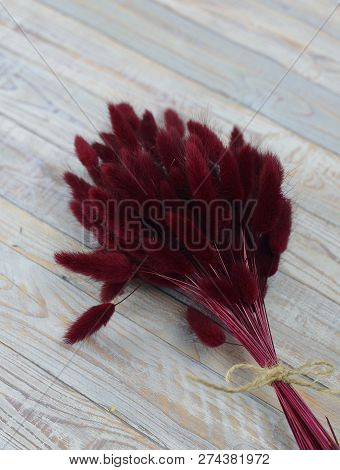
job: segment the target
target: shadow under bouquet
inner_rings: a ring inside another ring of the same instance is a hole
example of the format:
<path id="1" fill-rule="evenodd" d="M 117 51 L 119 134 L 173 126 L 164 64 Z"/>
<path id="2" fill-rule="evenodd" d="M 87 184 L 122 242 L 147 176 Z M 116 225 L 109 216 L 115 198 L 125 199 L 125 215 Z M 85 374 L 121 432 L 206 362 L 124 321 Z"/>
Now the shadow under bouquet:
<path id="1" fill-rule="evenodd" d="M 264 301 L 268 278 L 277 272 L 281 253 L 286 249 L 291 229 L 292 215 L 291 203 L 282 191 L 283 169 L 277 157 L 269 152 L 263 152 L 246 142 L 240 130 L 235 127 L 232 131 L 227 145 L 206 125 L 193 120 L 184 123 L 175 111 L 169 109 L 164 112 L 164 122 L 157 124 L 151 112 L 145 111 L 141 119 L 128 103 L 109 104 L 112 132 L 100 133 L 101 141 L 89 143 L 79 136 L 75 137 L 75 152 L 88 173 L 92 183 L 68 171 L 64 177 L 72 192 L 70 208 L 76 218 L 98 240 L 98 247 L 90 252 L 74 253 L 61 252 L 56 254 L 56 261 L 68 269 L 102 282 L 101 293 L 102 304 L 91 307 L 78 318 L 65 334 L 65 341 L 72 343 L 82 340 L 106 325 L 115 310 L 114 299 L 131 279 L 139 279 L 155 285 L 175 288 L 194 302 L 198 309 L 206 310 L 227 328 L 254 358 L 257 364 L 238 364 L 228 371 L 227 380 L 239 368 L 248 368 L 255 376 L 252 382 L 237 388 L 209 384 L 197 377 L 191 378 L 227 393 L 246 392 L 269 384 L 274 388 L 297 443 L 301 449 L 338 449 L 336 438 L 328 433 L 292 386 L 296 384 L 324 391 L 323 387 L 298 376 L 302 374 L 328 375 L 333 366 L 323 361 L 306 363 L 298 369 L 290 369 L 280 364 L 276 354 Z M 206 346 L 217 347 L 225 341 L 224 331 L 218 323 L 192 307 L 187 312 L 188 323 Z"/>

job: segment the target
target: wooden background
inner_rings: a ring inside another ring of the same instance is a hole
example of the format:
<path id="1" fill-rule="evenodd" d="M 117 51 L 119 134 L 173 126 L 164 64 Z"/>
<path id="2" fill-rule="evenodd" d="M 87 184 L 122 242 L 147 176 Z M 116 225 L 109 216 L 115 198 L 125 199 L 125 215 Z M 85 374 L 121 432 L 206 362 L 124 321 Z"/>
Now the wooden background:
<path id="1" fill-rule="evenodd" d="M 203 118 L 226 135 L 234 124 L 247 128 L 247 137 L 277 152 L 288 170 L 288 192 L 294 200 L 295 223 L 290 245 L 279 272 L 271 282 L 267 303 L 274 340 L 281 361 L 294 367 L 307 360 L 328 359 L 337 364 L 338 372 L 321 383 L 335 387 L 339 378 L 339 285 L 339 215 L 340 33 L 340 9 L 333 0 L 195 0 L 143 0 L 137 1 L 82 0 L 1 0 L 0 11 L 0 251 L 0 366 L 1 416 L 0 447 L 15 449 L 148 449 L 297 448 L 273 391 L 268 387 L 255 393 L 227 397 L 186 379 L 189 371 L 221 384 L 226 368 L 249 357 L 230 335 L 227 344 L 213 351 L 198 343 L 184 321 L 185 304 L 169 293 L 145 286 L 123 303 L 108 327 L 79 347 L 69 347 L 61 342 L 62 333 L 78 312 L 96 303 L 99 288 L 81 276 L 68 273 L 54 263 L 53 254 L 56 250 L 81 247 L 82 232 L 67 210 L 68 192 L 62 181 L 62 172 L 70 168 L 81 171 L 73 155 L 73 138 L 76 132 L 91 140 L 97 129 L 108 129 L 106 101 L 131 101 L 141 113 L 146 106 L 159 116 L 163 107 L 174 106 L 183 116 Z M 338 401 L 315 392 L 301 391 L 324 424 L 327 415 L 339 437 Z M 240 383 L 247 378 L 240 374 Z"/>

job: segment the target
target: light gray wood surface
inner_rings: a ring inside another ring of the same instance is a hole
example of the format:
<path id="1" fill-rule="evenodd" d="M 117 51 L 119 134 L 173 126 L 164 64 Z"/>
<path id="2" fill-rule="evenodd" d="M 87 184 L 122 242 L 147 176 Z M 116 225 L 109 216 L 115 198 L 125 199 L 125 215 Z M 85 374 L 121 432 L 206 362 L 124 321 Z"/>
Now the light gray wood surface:
<path id="1" fill-rule="evenodd" d="M 246 128 L 247 138 L 277 152 L 288 170 L 287 190 L 294 201 L 294 230 L 278 274 L 271 282 L 267 303 L 274 340 L 280 360 L 294 367 L 307 360 L 328 359 L 339 366 L 339 124 L 340 20 L 338 8 L 318 33 L 319 29 L 338 3 L 330 1 L 194 1 L 160 0 L 156 1 L 14 0 L 2 2 L 6 9 L 0 7 L 0 295 L 1 415 L 0 444 L 7 448 L 73 449 L 206 448 L 297 448 L 273 391 L 268 387 L 250 394 L 230 397 L 190 382 L 185 375 L 189 371 L 220 384 L 227 367 L 250 358 L 229 334 L 226 344 L 214 351 L 199 344 L 184 322 L 185 302 L 175 294 L 144 285 L 121 304 L 109 326 L 79 347 L 68 347 L 60 341 L 65 328 L 78 313 L 98 300 L 98 286 L 82 277 L 65 271 L 53 262 L 53 252 L 62 249 L 80 249 L 83 234 L 67 210 L 68 192 L 62 180 L 62 172 L 69 168 L 83 172 L 73 155 L 73 137 L 77 132 L 89 139 L 108 125 L 105 101 L 131 101 L 140 112 L 147 107 L 159 115 L 164 107 L 175 106 L 185 117 L 200 117 L 226 136 L 234 123 Z M 324 424 L 327 415 L 339 435 L 338 401 L 311 391 L 300 391 Z M 335 374 L 321 382 L 326 386 L 337 386 L 340 373 Z M 240 384 L 247 377 L 239 374 Z"/>

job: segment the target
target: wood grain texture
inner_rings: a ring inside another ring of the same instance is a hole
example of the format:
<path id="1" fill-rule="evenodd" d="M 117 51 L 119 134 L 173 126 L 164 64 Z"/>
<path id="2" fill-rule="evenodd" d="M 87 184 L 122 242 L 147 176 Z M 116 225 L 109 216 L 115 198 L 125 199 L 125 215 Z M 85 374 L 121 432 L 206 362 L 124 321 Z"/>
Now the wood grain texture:
<path id="1" fill-rule="evenodd" d="M 317 25 L 312 26 L 305 22 L 304 18 L 299 19 L 291 15 L 286 11 L 274 9 L 273 2 L 267 3 L 256 0 L 230 0 L 226 2 L 222 0 L 215 0 L 207 2 L 200 0 L 185 2 L 178 0 L 156 0 L 170 10 L 189 19 L 192 23 L 198 23 L 221 36 L 256 52 L 261 56 L 265 56 L 289 69 L 301 52 L 306 49 L 294 66 L 294 71 L 305 78 L 327 88 L 336 94 L 340 92 L 339 74 L 340 72 L 339 41 L 322 28 L 315 39 L 309 43 L 322 24 L 335 8 L 338 2 L 328 6 L 326 2 L 322 2 L 322 17 Z"/>
<path id="2" fill-rule="evenodd" d="M 64 0 L 43 0 L 43 2 L 87 24 L 113 38 L 130 48 L 171 69 L 183 76 L 202 84 L 224 96 L 229 96 L 256 112 L 260 111 L 264 115 L 284 126 L 335 152 L 339 152 L 339 117 L 333 110 L 340 107 L 340 97 L 315 83 L 307 80 L 292 68 L 288 74 L 286 67 L 263 56 L 243 47 L 216 33 L 173 12 L 152 0 L 121 2 L 111 2 L 107 0 L 85 3 L 79 0 L 71 2 Z M 326 19 L 329 12 L 325 12 Z"/>
<path id="3" fill-rule="evenodd" d="M 148 107 L 158 115 L 165 106 L 175 106 L 185 117 L 198 116 L 214 126 L 225 139 L 233 124 L 247 126 L 247 137 L 277 152 L 288 170 L 287 192 L 295 199 L 295 229 L 279 273 L 272 281 L 267 304 L 279 358 L 293 367 L 306 360 L 324 358 L 338 363 L 339 227 L 338 99 L 338 11 L 328 22 L 265 107 L 254 117 L 255 108 L 319 23 L 334 6 L 330 0 L 323 2 L 257 1 L 229 2 L 229 8 L 222 8 L 224 2 L 160 0 L 143 2 L 37 1 L 12 0 L 4 2 L 13 17 L 0 10 L 0 168 L 0 310 L 2 357 L 11 357 L 13 368 L 3 366 L 7 379 L 0 386 L 5 393 L 0 405 L 6 422 L 0 445 L 15 448 L 154 448 L 296 448 L 276 398 L 269 387 L 252 394 L 230 398 L 191 383 L 186 377 L 187 370 L 219 384 L 227 367 L 250 358 L 228 333 L 226 344 L 214 351 L 197 342 L 183 320 L 186 301 L 175 293 L 144 286 L 120 306 L 111 324 L 78 350 L 60 343 L 64 329 L 76 313 L 98 301 L 98 286 L 55 265 L 52 254 L 59 249 L 81 249 L 81 243 L 91 244 L 67 211 L 68 192 L 62 181 L 62 172 L 70 168 L 83 172 L 73 155 L 73 137 L 77 132 L 90 139 L 108 126 L 105 101 L 132 101 L 140 112 Z M 322 422 L 327 415 L 338 435 L 337 402 L 310 391 L 302 392 Z M 7 437 L 19 419 L 30 414 L 37 400 L 37 382 L 46 383 L 57 381 L 13 441 Z M 340 373 L 322 381 L 325 386 L 336 386 Z M 248 26 L 244 12 L 245 5 L 254 18 Z M 118 406 L 114 417 L 105 411 L 113 405 Z M 93 423 L 102 433 L 87 428 L 89 418 Z M 275 23 L 285 25 L 275 35 Z M 25 368 L 25 380 L 18 380 Z M 240 374 L 238 384 L 247 378 Z M 65 396 L 66 409 L 60 398 Z"/>
<path id="4" fill-rule="evenodd" d="M 318 0 L 279 0 L 275 1 L 269 0 L 261 0 L 261 3 L 264 3 L 279 12 L 287 14 L 292 17 L 297 18 L 312 26 L 317 27 L 321 24 L 324 19 L 325 10 L 330 11 L 338 4 L 338 0 L 324 0 L 321 2 Z M 323 29 L 328 33 L 339 39 L 340 39 L 340 12 L 338 9 L 335 14 L 331 17 Z"/>
<path id="5" fill-rule="evenodd" d="M 158 446 L 114 415 L 107 409 L 101 408 L 30 361 L 11 349 L 1 344 L 0 352 L 1 358 L 1 374 L 0 389 L 2 398 L 0 406 L 0 419 L 1 423 L 0 438 L 3 443 L 2 447 L 16 449 L 154 449 Z"/>

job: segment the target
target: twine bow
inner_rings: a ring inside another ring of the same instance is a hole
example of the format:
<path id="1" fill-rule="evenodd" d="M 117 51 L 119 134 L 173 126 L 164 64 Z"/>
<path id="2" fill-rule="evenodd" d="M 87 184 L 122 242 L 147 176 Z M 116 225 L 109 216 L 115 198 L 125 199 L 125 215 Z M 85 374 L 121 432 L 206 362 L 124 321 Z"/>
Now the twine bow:
<path id="1" fill-rule="evenodd" d="M 267 385 L 271 385 L 275 382 L 279 381 L 291 384 L 299 385 L 308 388 L 324 393 L 337 395 L 340 394 L 340 390 L 329 388 L 316 384 L 315 381 L 318 377 L 325 377 L 329 376 L 333 373 L 335 368 L 333 364 L 327 361 L 313 361 L 306 362 L 299 367 L 291 369 L 281 364 L 270 368 L 264 368 L 257 365 L 245 363 L 236 364 L 228 370 L 225 378 L 226 382 L 231 382 L 234 372 L 239 369 L 246 369 L 255 373 L 255 378 L 247 383 L 237 387 L 230 387 L 215 385 L 204 379 L 189 374 L 189 378 L 194 381 L 205 385 L 210 388 L 228 393 L 240 393 L 255 390 Z M 297 377 L 302 374 L 315 376 L 315 380 L 313 382 Z"/>

